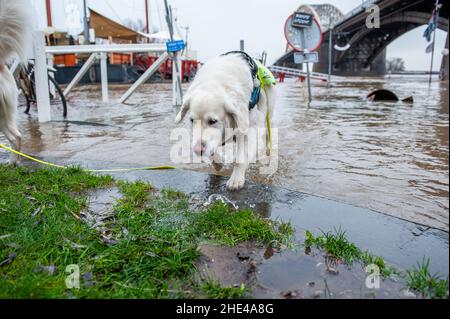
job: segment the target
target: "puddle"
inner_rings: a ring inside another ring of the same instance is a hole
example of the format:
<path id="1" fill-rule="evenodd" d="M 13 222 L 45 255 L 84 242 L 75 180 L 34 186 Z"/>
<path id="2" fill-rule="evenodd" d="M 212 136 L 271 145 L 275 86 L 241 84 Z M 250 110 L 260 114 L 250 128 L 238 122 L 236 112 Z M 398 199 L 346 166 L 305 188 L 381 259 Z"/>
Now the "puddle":
<path id="1" fill-rule="evenodd" d="M 90 196 L 90 203 L 88 209 L 80 212 L 80 216 L 83 221 L 87 223 L 88 226 L 98 231 L 100 235 L 100 239 L 106 244 L 110 245 L 114 244 L 118 241 L 112 236 L 111 227 L 114 221 L 113 204 L 123 196 L 117 188 L 112 188 L 110 189 L 99 189 L 94 191 Z"/>
<path id="2" fill-rule="evenodd" d="M 320 252 L 307 255 L 299 251 L 287 251 L 274 253 L 272 249 L 260 248 L 250 242 L 233 247 L 228 247 L 212 245 L 202 245 L 200 251 L 202 255 L 197 265 L 201 278 L 217 280 L 225 287 L 240 287 L 243 283 L 251 292 L 252 297 L 257 298 L 294 299 L 352 299 L 356 298 L 371 299 L 394 299 L 417 298 L 405 289 L 406 284 L 401 281 L 397 282 L 391 279 L 381 280 L 379 289 L 369 289 L 366 285 L 367 274 L 360 265 L 356 264 L 351 268 L 345 265 L 339 265 L 336 271 L 330 272 L 327 266 L 326 257 Z M 267 250 L 271 251 L 268 256 Z"/>

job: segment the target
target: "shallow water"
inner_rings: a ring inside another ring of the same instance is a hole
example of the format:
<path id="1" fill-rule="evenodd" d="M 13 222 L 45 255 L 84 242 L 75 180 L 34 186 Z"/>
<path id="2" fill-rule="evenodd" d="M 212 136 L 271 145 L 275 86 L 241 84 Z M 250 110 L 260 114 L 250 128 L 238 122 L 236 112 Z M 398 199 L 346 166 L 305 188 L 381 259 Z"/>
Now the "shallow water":
<path id="1" fill-rule="evenodd" d="M 288 82 L 278 85 L 278 103 L 274 123 L 279 129 L 279 169 L 270 179 L 259 175 L 257 169 L 251 169 L 248 178 L 261 182 L 334 199 L 365 207 L 428 226 L 448 231 L 449 219 L 449 127 L 448 86 L 435 81 L 429 88 L 426 77 L 394 77 L 390 79 L 369 79 L 355 78 L 337 81 L 332 89 L 328 90 L 325 83 L 314 82 L 314 102 L 308 107 L 306 101 L 306 89 L 296 82 Z M 88 160 L 149 165 L 170 164 L 169 152 L 173 144 L 169 137 L 177 110 L 171 106 L 171 84 L 166 84 L 147 85 L 131 98 L 128 105 L 121 105 L 115 102 L 105 104 L 101 102 L 99 87 L 92 86 L 76 88 L 69 101 L 69 122 L 63 121 L 58 111 L 54 110 L 54 123 L 40 125 L 37 121 L 37 114 L 19 116 L 21 130 L 24 134 L 24 148 L 26 152 L 42 156 L 61 157 L 79 161 Z M 393 90 L 402 98 L 413 94 L 415 101 L 413 105 L 398 103 L 369 103 L 363 98 L 375 88 L 387 88 Z M 110 93 L 112 101 L 117 100 L 127 87 L 115 84 Z M 182 168 L 213 172 L 207 165 L 181 165 Z"/>

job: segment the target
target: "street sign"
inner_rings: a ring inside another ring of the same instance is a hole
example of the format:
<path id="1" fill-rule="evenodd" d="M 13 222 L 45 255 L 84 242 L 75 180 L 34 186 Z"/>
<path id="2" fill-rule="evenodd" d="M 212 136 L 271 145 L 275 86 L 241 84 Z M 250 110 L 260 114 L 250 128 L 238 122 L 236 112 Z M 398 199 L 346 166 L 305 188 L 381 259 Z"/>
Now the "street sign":
<path id="1" fill-rule="evenodd" d="M 307 23 L 306 19 L 300 18 L 301 15 L 308 15 L 306 14 L 297 12 L 291 15 L 287 20 L 285 24 L 284 33 L 289 46 L 296 51 L 317 51 L 320 47 L 323 41 L 323 37 L 321 27 L 315 16 L 311 16 L 311 26 L 307 27 L 299 27 L 300 23 L 306 25 Z"/>
<path id="2" fill-rule="evenodd" d="M 294 54 L 294 61 L 296 64 L 311 63 L 318 63 L 319 61 L 319 56 L 318 52 L 313 52 L 307 53 L 297 52 L 295 53 Z"/>
<path id="3" fill-rule="evenodd" d="M 307 13 L 299 12 L 295 12 L 292 19 L 292 25 L 293 27 L 302 28 L 311 27 L 313 23 L 313 19 L 314 19 L 313 15 Z"/>
<path id="4" fill-rule="evenodd" d="M 294 50 L 301 53 L 294 54 L 295 63 L 306 65 L 307 74 L 308 94 L 308 100 L 310 104 L 312 100 L 311 84 L 310 63 L 317 63 L 319 59 L 317 52 L 313 52 L 320 48 L 323 40 L 323 36 L 320 23 L 315 16 L 305 12 L 296 11 L 287 20 L 285 24 L 284 31 L 288 45 Z"/>
<path id="5" fill-rule="evenodd" d="M 166 44 L 167 48 L 167 52 L 171 53 L 178 52 L 184 50 L 185 46 L 185 44 L 183 40 L 177 40 L 175 41 L 168 41 Z"/>

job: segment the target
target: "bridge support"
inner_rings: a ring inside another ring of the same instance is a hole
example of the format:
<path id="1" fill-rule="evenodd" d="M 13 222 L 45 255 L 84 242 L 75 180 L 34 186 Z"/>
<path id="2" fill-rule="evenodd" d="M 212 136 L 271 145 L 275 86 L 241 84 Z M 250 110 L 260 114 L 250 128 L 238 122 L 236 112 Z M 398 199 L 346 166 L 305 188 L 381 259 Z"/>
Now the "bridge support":
<path id="1" fill-rule="evenodd" d="M 331 74 L 339 76 L 377 76 L 386 74 L 386 50 L 383 50 L 372 62 L 368 67 L 364 66 L 365 60 L 361 58 L 356 58 L 352 56 L 343 60 L 339 60 L 339 55 L 342 53 L 334 49 L 331 50 L 332 58 Z M 314 71 L 321 73 L 329 73 L 329 56 L 330 52 L 329 47 L 329 37 L 327 32 L 324 37 L 324 41 L 319 52 L 319 63 L 314 65 Z"/>
<path id="2" fill-rule="evenodd" d="M 441 67 L 440 75 L 440 79 L 443 81 L 448 81 L 449 79 L 449 54 L 448 54 L 444 56 L 443 57 Z M 445 49 L 449 50 L 449 32 L 447 32 L 447 37 Z"/>

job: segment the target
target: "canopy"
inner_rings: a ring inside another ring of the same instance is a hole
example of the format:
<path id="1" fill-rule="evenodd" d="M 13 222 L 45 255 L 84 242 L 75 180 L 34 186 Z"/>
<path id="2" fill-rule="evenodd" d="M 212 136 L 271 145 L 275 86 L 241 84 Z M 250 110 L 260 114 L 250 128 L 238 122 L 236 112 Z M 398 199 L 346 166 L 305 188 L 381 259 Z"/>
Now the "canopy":
<path id="1" fill-rule="evenodd" d="M 90 28 L 95 29 L 95 36 L 99 38 L 108 39 L 109 37 L 131 41 L 136 44 L 141 37 L 139 33 L 108 18 L 91 9 L 90 10 Z"/>

